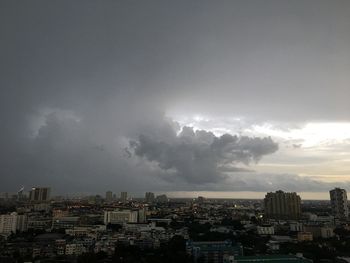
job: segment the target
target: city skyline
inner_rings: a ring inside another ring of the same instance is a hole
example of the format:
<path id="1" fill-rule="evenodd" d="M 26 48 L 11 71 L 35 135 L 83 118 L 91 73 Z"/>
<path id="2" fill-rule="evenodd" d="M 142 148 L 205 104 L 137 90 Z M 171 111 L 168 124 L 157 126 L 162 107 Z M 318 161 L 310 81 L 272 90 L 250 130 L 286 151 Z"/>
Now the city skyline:
<path id="1" fill-rule="evenodd" d="M 112 193 L 112 200 L 122 200 L 121 193 L 127 193 L 127 198 L 129 201 L 143 199 L 147 200 L 146 194 L 154 194 L 154 201 L 158 195 L 159 196 L 165 195 L 171 199 L 195 199 L 199 197 L 222 200 L 226 199 L 231 200 L 263 200 L 268 192 L 261 192 L 253 191 L 255 192 L 243 191 L 228 192 L 222 191 L 213 192 L 205 191 L 176 191 L 171 192 L 165 191 L 143 192 L 131 192 L 115 190 L 116 191 L 108 190 L 105 192 L 85 192 L 65 193 L 61 193 L 53 191 L 54 194 L 50 194 L 52 199 L 71 198 L 81 198 L 94 197 L 98 196 L 107 200 L 107 193 Z M 301 196 L 302 200 L 307 201 L 311 200 L 318 201 L 330 201 L 329 191 L 333 189 L 328 189 L 328 192 L 294 192 Z M 22 191 L 14 192 L 0 192 L 0 198 L 10 199 L 17 198 L 29 198 L 31 190 L 26 190 L 22 187 Z M 278 191 L 284 191 L 280 189 L 274 189 L 273 192 Z"/>
<path id="2" fill-rule="evenodd" d="M 0 156 L 1 192 L 17 192 L 23 185 L 27 190 L 33 186 L 50 186 L 54 194 L 99 193 L 104 195 L 106 191 L 136 193 L 142 196 L 145 192 L 164 193 L 171 197 L 185 197 L 262 198 L 266 192 L 281 190 L 298 193 L 302 199 L 329 199 L 329 190 L 338 187 L 350 191 L 350 88 L 350 36 L 347 31 L 350 26 L 350 2 L 342 1 L 267 1 L 225 1 L 218 3 L 210 1 L 176 1 L 168 3 L 149 1 L 137 4 L 129 2 L 65 1 L 53 2 L 33 1 L 20 4 L 16 1 L 1 1 L 0 6 L 0 68 L 2 75 L 0 79 L 0 118 L 2 123 Z"/>

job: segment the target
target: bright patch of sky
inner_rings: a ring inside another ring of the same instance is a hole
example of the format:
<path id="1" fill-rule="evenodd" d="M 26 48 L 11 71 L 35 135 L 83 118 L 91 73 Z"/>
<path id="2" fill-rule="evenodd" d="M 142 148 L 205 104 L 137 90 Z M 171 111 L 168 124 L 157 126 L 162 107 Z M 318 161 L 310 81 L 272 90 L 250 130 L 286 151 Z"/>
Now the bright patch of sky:
<path id="1" fill-rule="evenodd" d="M 190 126 L 197 130 L 202 129 L 213 132 L 216 135 L 221 135 L 225 133 L 253 136 L 270 136 L 279 143 L 279 150 L 277 153 L 264 157 L 258 165 L 253 164 L 251 168 L 258 172 L 267 173 L 278 173 L 282 172 L 299 174 L 301 176 L 309 176 L 322 181 L 332 182 L 339 181 L 343 182 L 350 180 L 350 122 L 319 122 L 297 123 L 260 122 L 239 117 L 225 118 L 212 118 L 198 114 L 190 117 L 178 116 L 172 117 L 183 126 Z"/>
<path id="2" fill-rule="evenodd" d="M 294 144 L 295 148 L 303 147 L 304 148 L 326 146 L 341 143 L 350 140 L 350 122 L 313 122 L 296 124 L 269 122 L 258 123 L 254 124 L 254 120 L 248 120 L 242 117 L 224 118 L 223 119 L 217 118 L 213 119 L 202 115 L 195 115 L 191 117 L 176 116 L 174 119 L 182 126 L 190 126 L 196 129 L 202 129 L 211 131 L 216 135 L 221 135 L 227 132 L 234 134 L 244 134 L 260 136 L 263 135 L 272 137 L 278 140 L 300 142 L 300 144 Z"/>

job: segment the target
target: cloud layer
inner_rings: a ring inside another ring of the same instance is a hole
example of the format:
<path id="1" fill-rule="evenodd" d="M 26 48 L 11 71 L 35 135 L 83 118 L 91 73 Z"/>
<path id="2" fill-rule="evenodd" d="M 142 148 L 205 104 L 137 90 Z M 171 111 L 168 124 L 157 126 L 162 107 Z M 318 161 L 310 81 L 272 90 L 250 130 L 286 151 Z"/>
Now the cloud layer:
<path id="1" fill-rule="evenodd" d="M 229 131 L 217 121 L 226 122 L 226 117 L 246 116 L 251 126 L 268 121 L 298 123 L 313 120 L 350 121 L 349 86 L 350 35 L 348 34 L 350 1 L 294 1 L 287 4 L 273 0 L 261 1 L 225 1 L 218 3 L 209 0 L 197 1 L 95 1 L 63 1 L 50 2 L 42 0 L 21 3 L 14 1 L 0 1 L 0 119 L 1 123 L 0 144 L 0 191 L 15 191 L 22 186 L 48 185 L 53 187 L 54 192 L 103 192 L 108 189 L 115 190 L 142 191 L 203 188 L 220 189 L 231 188 L 243 177 L 246 189 L 266 189 L 263 183 L 270 170 L 263 174 L 249 172 L 263 156 L 263 161 L 273 157 L 272 166 L 290 159 L 297 163 L 302 157 L 276 157 L 276 136 L 271 139 L 253 132 L 248 137 L 234 136 L 245 124 L 238 121 L 236 131 Z M 179 125 L 164 116 L 191 116 L 197 114 L 208 115 L 216 121 L 195 131 L 188 127 L 178 134 Z M 294 152 L 303 150 L 304 143 L 296 140 Z M 131 140 L 134 153 L 125 150 Z"/>
<path id="2" fill-rule="evenodd" d="M 226 178 L 226 174 L 222 171 L 230 172 L 241 171 L 245 169 L 236 166 L 242 164 L 247 166 L 252 162 L 257 162 L 265 155 L 273 153 L 278 150 L 278 145 L 270 138 L 252 138 L 245 136 L 234 136 L 229 134 L 225 134 L 219 137 L 210 132 L 203 130 L 194 131 L 193 128 L 184 126 L 179 135 L 161 140 L 144 135 L 140 135 L 138 141 L 133 141 L 129 144 L 134 150 L 135 155 L 146 158 L 148 161 L 152 161 L 157 163 L 162 170 L 175 170 L 176 174 L 190 183 L 197 183 L 201 184 L 205 183 L 221 181 Z"/>

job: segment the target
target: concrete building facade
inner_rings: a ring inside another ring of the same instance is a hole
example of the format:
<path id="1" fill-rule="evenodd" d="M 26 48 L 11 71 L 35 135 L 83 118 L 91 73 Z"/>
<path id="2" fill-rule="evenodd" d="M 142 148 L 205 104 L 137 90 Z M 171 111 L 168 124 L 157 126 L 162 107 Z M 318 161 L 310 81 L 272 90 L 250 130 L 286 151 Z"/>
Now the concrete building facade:
<path id="1" fill-rule="evenodd" d="M 336 188 L 330 191 L 330 197 L 332 213 L 336 218 L 344 219 L 348 218 L 349 210 L 348 212 L 347 194 L 346 190 L 340 188 Z"/>
<path id="2" fill-rule="evenodd" d="M 10 235 L 12 233 L 16 233 L 17 227 L 17 214 L 16 212 L 12 212 L 14 213 L 0 215 L 0 234 Z"/>
<path id="3" fill-rule="evenodd" d="M 301 215 L 301 197 L 294 192 L 289 193 L 279 190 L 279 191 L 267 193 L 264 199 L 265 215 L 267 218 L 280 220 L 279 219 L 285 220 L 292 219 L 292 220 L 299 219 Z"/>
<path id="4" fill-rule="evenodd" d="M 50 188 L 46 187 L 33 187 L 29 193 L 29 200 L 32 201 L 46 201 L 50 200 Z"/>

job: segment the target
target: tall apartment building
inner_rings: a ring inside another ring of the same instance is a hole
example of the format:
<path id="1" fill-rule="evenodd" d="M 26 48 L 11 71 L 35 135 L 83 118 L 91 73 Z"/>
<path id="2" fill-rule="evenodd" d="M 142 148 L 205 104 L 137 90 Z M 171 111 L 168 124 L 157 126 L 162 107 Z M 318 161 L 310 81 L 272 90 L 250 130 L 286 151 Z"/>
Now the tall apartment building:
<path id="1" fill-rule="evenodd" d="M 16 226 L 16 230 L 20 232 L 26 232 L 28 229 L 28 219 L 27 215 L 23 214 L 21 215 L 17 215 Z"/>
<path id="2" fill-rule="evenodd" d="M 105 198 L 106 202 L 111 202 L 113 199 L 113 195 L 112 191 L 107 191 L 106 194 Z"/>
<path id="3" fill-rule="evenodd" d="M 12 233 L 16 233 L 17 225 L 17 214 L 16 212 L 12 212 L 14 213 L 0 215 L 0 234 L 10 235 Z"/>
<path id="4" fill-rule="evenodd" d="M 332 213 L 335 217 L 343 219 L 347 218 L 349 213 L 348 208 L 347 198 L 347 194 L 346 190 L 338 188 L 336 188 L 330 191 L 330 196 Z"/>
<path id="5" fill-rule="evenodd" d="M 126 202 L 128 197 L 128 193 L 126 192 L 121 192 L 121 197 L 120 198 L 121 202 Z"/>
<path id="6" fill-rule="evenodd" d="M 154 193 L 150 192 L 146 192 L 145 195 L 145 199 L 146 203 L 153 203 L 155 201 L 155 197 Z"/>
<path id="7" fill-rule="evenodd" d="M 168 195 L 163 194 L 162 195 L 158 195 L 156 198 L 156 202 L 159 203 L 167 203 L 169 200 L 167 196 Z"/>
<path id="8" fill-rule="evenodd" d="M 147 209 L 148 211 L 147 207 L 141 207 L 143 208 L 139 208 L 138 211 L 138 223 L 143 223 L 147 222 Z"/>
<path id="9" fill-rule="evenodd" d="M 301 200 L 300 196 L 295 193 L 296 192 L 288 193 L 280 190 L 273 193 L 274 192 L 267 193 L 264 200 L 265 212 L 265 217 L 273 219 L 298 219 L 301 214 Z"/>
<path id="10" fill-rule="evenodd" d="M 46 187 L 33 187 L 29 194 L 29 200 L 32 201 L 49 201 L 50 199 L 50 188 Z"/>

